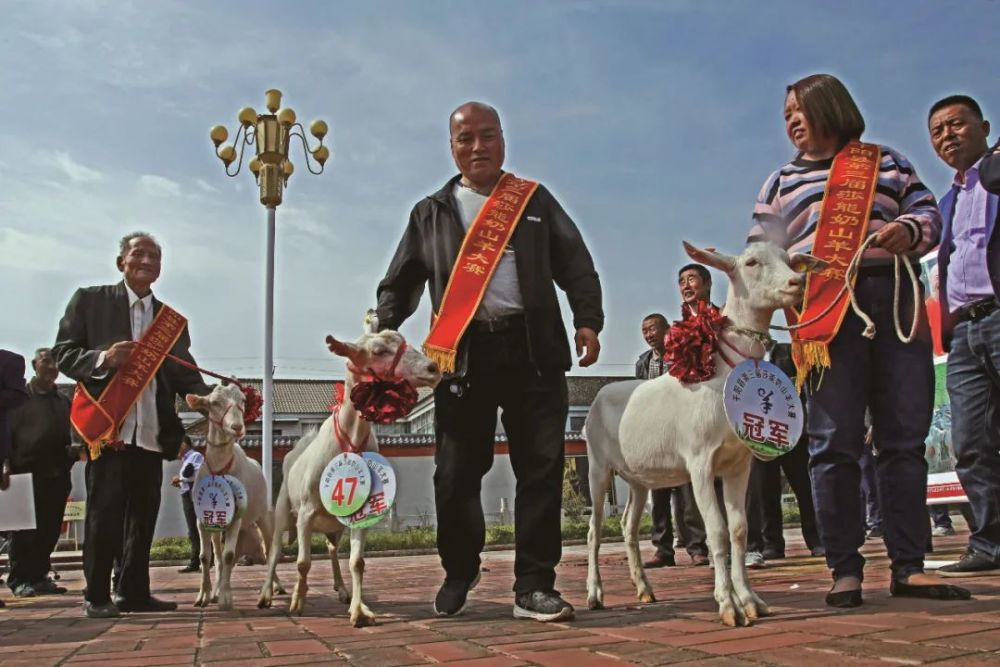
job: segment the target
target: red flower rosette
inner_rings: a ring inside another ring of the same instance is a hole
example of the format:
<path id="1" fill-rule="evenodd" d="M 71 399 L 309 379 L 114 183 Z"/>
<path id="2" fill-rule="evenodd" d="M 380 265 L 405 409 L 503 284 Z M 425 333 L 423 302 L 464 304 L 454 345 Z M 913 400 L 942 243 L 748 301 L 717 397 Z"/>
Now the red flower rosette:
<path id="1" fill-rule="evenodd" d="M 261 416 L 262 412 L 263 400 L 261 396 L 252 386 L 246 385 L 239 385 L 245 399 L 244 412 L 244 424 L 248 425 L 258 420 Z"/>
<path id="2" fill-rule="evenodd" d="M 664 358 L 669 366 L 668 373 L 685 383 L 703 382 L 711 378 L 715 372 L 714 354 L 719 348 L 718 336 L 726 319 L 717 307 L 706 301 L 699 301 L 695 311 L 687 303 L 682 306 L 683 319 L 673 323 L 665 337 L 665 345 Z"/>
<path id="3" fill-rule="evenodd" d="M 353 387 L 350 396 L 351 402 L 362 418 L 370 422 L 381 424 L 389 424 L 410 413 L 417 401 L 418 395 L 416 390 L 407 380 L 385 380 L 378 378 L 359 382 Z"/>

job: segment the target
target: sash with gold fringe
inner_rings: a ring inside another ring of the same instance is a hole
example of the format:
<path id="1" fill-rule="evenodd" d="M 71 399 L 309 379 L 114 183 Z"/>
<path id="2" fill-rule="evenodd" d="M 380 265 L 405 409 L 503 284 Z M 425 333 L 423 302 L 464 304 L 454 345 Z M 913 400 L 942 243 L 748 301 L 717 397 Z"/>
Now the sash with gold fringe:
<path id="1" fill-rule="evenodd" d="M 423 347 L 425 354 L 439 365 L 443 372 L 452 373 L 455 369 L 458 345 L 481 302 L 490 281 L 530 199 L 538 186 L 537 182 L 519 178 L 509 173 L 504 173 L 468 229 L 454 265 L 439 309 Z"/>
<path id="2" fill-rule="evenodd" d="M 187 320 L 168 306 L 161 304 L 159 311 L 125 364 L 118 369 L 98 399 L 94 399 L 81 382 L 77 384 L 71 407 L 71 423 L 88 446 L 92 461 L 101 456 L 101 448 L 118 440 L 118 429 L 156 373 L 187 324 Z"/>
<path id="3" fill-rule="evenodd" d="M 866 238 L 878 177 L 881 157 L 878 145 L 852 141 L 837 153 L 831 165 L 817 226 L 812 254 L 826 262 L 827 266 L 822 272 L 808 274 L 802 311 L 796 319 L 807 324 L 793 332 L 792 354 L 797 370 L 796 386 L 800 390 L 812 369 L 830 367 L 829 344 L 839 330 L 850 303 L 846 291 L 842 290 L 846 280 L 848 266 Z"/>

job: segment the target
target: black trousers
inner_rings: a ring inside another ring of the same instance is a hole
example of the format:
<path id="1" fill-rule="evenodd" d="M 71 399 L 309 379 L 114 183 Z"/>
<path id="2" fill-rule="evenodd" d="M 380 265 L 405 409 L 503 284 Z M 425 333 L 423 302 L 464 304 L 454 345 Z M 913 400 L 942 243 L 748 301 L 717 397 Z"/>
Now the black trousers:
<path id="1" fill-rule="evenodd" d="M 671 519 L 671 497 L 675 505 L 674 520 L 677 524 L 677 532 L 689 555 L 707 556 L 706 533 L 703 521 L 694 498 L 691 483 L 678 487 L 655 489 L 651 491 L 652 503 L 651 515 L 652 521 L 652 531 L 651 540 L 659 557 L 674 557 L 674 534 Z"/>
<path id="2" fill-rule="evenodd" d="M 12 589 L 24 584 L 33 585 L 46 579 L 51 567 L 50 557 L 58 541 L 65 511 L 66 500 L 71 488 L 70 472 L 67 470 L 48 475 L 37 474 L 33 475 L 33 492 L 35 509 L 36 529 L 13 532 L 10 548 L 10 574 L 7 585 Z"/>
<path id="3" fill-rule="evenodd" d="M 757 516 L 749 518 L 748 551 L 761 551 L 765 550 L 785 554 L 785 541 L 783 535 L 783 516 L 781 502 L 781 475 L 783 471 L 796 498 L 800 514 L 800 526 L 806 545 L 810 549 L 820 546 L 820 541 L 813 502 L 811 483 L 808 470 L 809 455 L 808 450 L 808 437 L 804 434 L 799 443 L 788 453 L 768 462 L 756 459 L 752 461 L 750 499 L 747 512 Z"/>
<path id="4" fill-rule="evenodd" d="M 88 496 L 85 521 L 86 529 L 83 553 L 86 584 L 85 599 L 93 604 L 102 604 L 110 601 L 110 581 L 114 560 L 120 557 L 120 571 L 117 593 L 130 601 L 145 601 L 150 597 L 149 576 L 149 555 L 161 499 L 162 459 L 160 454 L 135 447 L 129 447 L 121 451 L 105 450 L 99 460 L 87 462 L 86 475 Z"/>
<path id="5" fill-rule="evenodd" d="M 463 379 L 442 382 L 435 390 L 436 427 L 435 486 L 438 549 L 447 579 L 471 582 L 478 575 L 485 538 L 485 521 L 481 499 L 481 480 L 492 466 L 498 407 L 508 439 L 510 458 L 516 480 L 515 501 L 515 593 L 554 588 L 555 568 L 561 557 L 561 507 L 564 470 L 564 441 L 568 407 L 567 386 L 563 370 L 537 372 L 529 360 L 526 330 L 523 324 L 495 333 L 469 331 L 469 370 Z"/>
<path id="6" fill-rule="evenodd" d="M 191 545 L 191 552 L 189 564 L 194 567 L 200 567 L 200 560 L 201 542 L 191 493 L 190 491 L 181 493 L 182 504 L 187 528 L 188 535 Z"/>

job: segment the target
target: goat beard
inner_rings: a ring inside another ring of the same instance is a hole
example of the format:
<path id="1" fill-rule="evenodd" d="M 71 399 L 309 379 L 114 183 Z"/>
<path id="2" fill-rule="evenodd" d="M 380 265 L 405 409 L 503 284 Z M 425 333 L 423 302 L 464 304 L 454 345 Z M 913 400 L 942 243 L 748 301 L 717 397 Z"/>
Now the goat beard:
<path id="1" fill-rule="evenodd" d="M 406 379 L 386 380 L 375 377 L 368 377 L 356 382 L 350 393 L 350 401 L 363 420 L 379 424 L 388 424 L 408 415 L 416 404 L 418 397 L 416 389 Z M 343 388 L 339 384 L 336 399 L 338 403 L 343 401 Z"/>
<path id="2" fill-rule="evenodd" d="M 683 320 L 674 322 L 665 336 L 664 360 L 668 366 L 668 373 L 682 382 L 687 383 L 703 382 L 712 378 L 715 373 L 714 353 L 719 350 L 719 335 L 726 319 L 717 307 L 706 301 L 699 301 L 694 308 L 685 303 L 682 308 Z"/>

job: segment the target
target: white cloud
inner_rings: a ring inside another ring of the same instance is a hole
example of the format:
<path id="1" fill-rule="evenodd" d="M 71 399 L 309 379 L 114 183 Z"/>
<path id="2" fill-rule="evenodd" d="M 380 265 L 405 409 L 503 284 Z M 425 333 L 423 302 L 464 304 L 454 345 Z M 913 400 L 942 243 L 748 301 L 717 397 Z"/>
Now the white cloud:
<path id="1" fill-rule="evenodd" d="M 195 182 L 198 187 L 202 190 L 207 193 L 214 193 L 218 192 L 218 189 L 208 183 L 203 179 L 197 179 Z"/>
<path id="2" fill-rule="evenodd" d="M 53 163 L 65 173 L 72 181 L 82 183 L 97 181 L 103 179 L 103 174 L 99 171 L 78 163 L 66 152 L 57 152 L 52 157 Z"/>
<path id="3" fill-rule="evenodd" d="M 139 177 L 139 187 L 142 192 L 148 195 L 156 197 L 175 197 L 181 195 L 181 189 L 179 184 L 165 177 L 154 175 L 143 175 Z"/>

